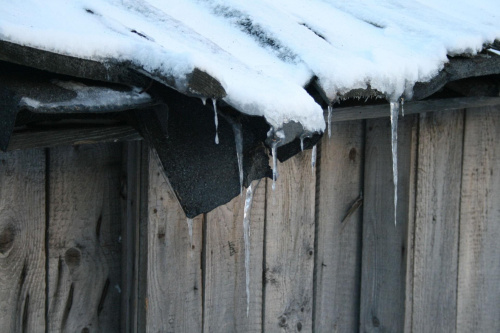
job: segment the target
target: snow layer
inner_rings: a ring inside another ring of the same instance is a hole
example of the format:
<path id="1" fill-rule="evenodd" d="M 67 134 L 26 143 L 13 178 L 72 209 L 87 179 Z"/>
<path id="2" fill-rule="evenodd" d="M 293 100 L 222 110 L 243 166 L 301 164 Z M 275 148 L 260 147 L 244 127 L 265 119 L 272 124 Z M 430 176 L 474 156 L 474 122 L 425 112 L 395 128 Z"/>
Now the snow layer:
<path id="1" fill-rule="evenodd" d="M 395 99 L 402 95 L 410 99 L 414 82 L 430 80 L 447 62 L 447 54 L 476 53 L 486 44 L 500 37 L 500 1 L 496 0 L 413 0 L 353 0 L 347 1 L 317 0 L 182 0 L 77 0 L 73 1 L 3 0 L 0 9 L 0 39 L 53 52 L 106 62 L 113 59 L 130 61 L 148 71 L 175 77 L 178 89 L 182 90 L 186 77 L 195 67 L 205 71 L 220 81 L 227 93 L 225 101 L 241 111 L 253 115 L 263 115 L 275 129 L 289 121 L 298 121 L 309 131 L 322 131 L 325 127 L 323 111 L 303 88 L 314 75 L 330 100 L 352 89 L 370 86 Z"/>

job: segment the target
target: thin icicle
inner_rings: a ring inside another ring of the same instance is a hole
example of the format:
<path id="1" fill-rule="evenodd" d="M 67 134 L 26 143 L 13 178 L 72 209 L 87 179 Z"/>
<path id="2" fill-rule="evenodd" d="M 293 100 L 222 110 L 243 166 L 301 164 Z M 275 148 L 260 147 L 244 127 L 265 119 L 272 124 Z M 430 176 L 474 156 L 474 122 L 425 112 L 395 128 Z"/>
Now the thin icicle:
<path id="1" fill-rule="evenodd" d="M 278 177 L 277 162 L 277 142 L 273 142 L 272 147 L 273 166 L 272 174 L 273 176 L 272 190 L 274 191 L 276 186 L 276 181 Z"/>
<path id="2" fill-rule="evenodd" d="M 400 103 L 402 117 L 404 117 L 405 113 L 404 112 L 404 98 L 401 98 Z"/>
<path id="3" fill-rule="evenodd" d="M 396 226 L 397 210 L 397 185 L 398 181 L 397 158 L 397 136 L 398 124 L 399 106 L 399 102 L 395 101 L 391 101 L 390 104 L 391 133 L 392 158 L 393 177 L 394 189 L 394 222 Z"/>
<path id="4" fill-rule="evenodd" d="M 187 218 L 188 232 L 189 232 L 190 244 L 192 248 L 193 242 L 193 219 L 189 218 Z"/>
<path id="5" fill-rule="evenodd" d="M 207 99 L 206 97 L 201 97 L 201 102 L 202 100 L 203 105 L 206 105 Z"/>
<path id="6" fill-rule="evenodd" d="M 301 150 L 303 153 L 304 147 L 304 138 L 302 135 L 300 138 L 300 144 Z"/>
<path id="7" fill-rule="evenodd" d="M 312 171 L 314 175 L 315 166 L 316 166 L 317 149 L 317 145 L 314 145 L 312 151 L 311 161 Z"/>
<path id="8" fill-rule="evenodd" d="M 237 157 L 238 167 L 239 171 L 240 191 L 240 195 L 242 194 L 243 188 L 244 173 L 243 172 L 243 141 L 242 128 L 241 123 L 234 122 L 232 125 L 234 134 L 235 136 L 235 142 Z"/>
<path id="9" fill-rule="evenodd" d="M 247 305 L 247 317 L 249 313 L 250 293 L 249 287 L 250 285 L 250 213 L 252 205 L 254 189 L 251 183 L 246 192 L 245 204 L 244 209 L 243 228 L 244 234 L 245 256 L 246 289 Z M 259 181 L 256 186 L 257 188 Z"/>
<path id="10" fill-rule="evenodd" d="M 331 127 L 332 117 L 332 113 L 333 109 L 331 104 L 329 104 L 328 107 L 328 134 L 329 140 L 331 137 Z"/>
<path id="11" fill-rule="evenodd" d="M 215 131 L 216 132 L 215 137 L 215 143 L 218 144 L 219 144 L 218 129 L 218 116 L 217 112 L 216 99 L 212 99 L 214 112 Z"/>

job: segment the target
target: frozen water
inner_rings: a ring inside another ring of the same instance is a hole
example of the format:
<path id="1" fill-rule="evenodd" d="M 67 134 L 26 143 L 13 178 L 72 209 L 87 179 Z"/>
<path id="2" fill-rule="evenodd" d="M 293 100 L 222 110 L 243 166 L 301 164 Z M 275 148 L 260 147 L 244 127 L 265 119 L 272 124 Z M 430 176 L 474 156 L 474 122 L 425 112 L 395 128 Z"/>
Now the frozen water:
<path id="1" fill-rule="evenodd" d="M 206 97 L 201 97 L 201 102 L 202 100 L 203 105 L 206 105 L 207 99 Z"/>
<path id="2" fill-rule="evenodd" d="M 397 155 L 397 137 L 398 125 L 399 105 L 399 101 L 391 101 L 390 104 L 391 135 L 392 159 L 393 178 L 394 190 L 394 222 L 396 225 L 397 217 L 397 197 L 398 173 L 397 166 L 398 162 Z"/>
<path id="3" fill-rule="evenodd" d="M 218 144 L 219 144 L 218 129 L 218 116 L 217 112 L 216 99 L 212 99 L 214 112 L 214 116 L 215 130 L 215 143 Z"/>
<path id="4" fill-rule="evenodd" d="M 330 103 L 328 106 L 328 125 L 327 123 L 328 129 L 328 137 L 331 138 L 331 130 L 332 114 L 332 106 Z"/>
<path id="5" fill-rule="evenodd" d="M 245 254 L 245 269 L 246 285 L 247 307 L 247 317 L 249 313 L 250 292 L 249 290 L 250 280 L 250 213 L 252 206 L 254 190 L 252 182 L 247 189 L 246 194 L 244 210 L 243 227 L 244 234 Z M 255 187 L 257 187 L 260 181 L 259 181 Z"/>
<path id="6" fill-rule="evenodd" d="M 402 117 L 404 117 L 405 113 L 404 112 L 404 98 L 401 98 L 400 102 L 401 112 Z"/>
<path id="7" fill-rule="evenodd" d="M 243 168 L 243 140 L 242 127 L 241 123 L 236 122 L 232 122 L 232 126 L 235 138 L 235 142 L 237 158 L 238 168 L 239 172 L 240 190 L 240 195 L 242 194 L 243 188 L 244 173 Z"/>
<path id="8" fill-rule="evenodd" d="M 311 165 L 313 174 L 314 174 L 315 166 L 316 166 L 317 150 L 317 145 L 314 145 L 312 150 L 311 161 Z"/>
<path id="9" fill-rule="evenodd" d="M 273 177 L 272 190 L 275 190 L 276 185 L 276 181 L 278 177 L 277 162 L 277 142 L 273 142 L 272 145 L 272 150 L 273 164 L 273 168 L 272 173 Z"/>
<path id="10" fill-rule="evenodd" d="M 189 218 L 187 218 L 188 232 L 189 232 L 190 244 L 192 247 L 193 243 L 193 219 Z"/>

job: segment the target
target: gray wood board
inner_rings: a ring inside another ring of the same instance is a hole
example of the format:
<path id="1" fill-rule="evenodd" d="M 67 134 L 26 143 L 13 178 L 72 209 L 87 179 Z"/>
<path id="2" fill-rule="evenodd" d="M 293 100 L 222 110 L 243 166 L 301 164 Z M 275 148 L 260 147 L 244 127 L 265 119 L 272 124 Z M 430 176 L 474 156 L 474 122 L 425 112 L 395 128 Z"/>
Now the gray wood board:
<path id="1" fill-rule="evenodd" d="M 147 167 L 149 171 L 147 186 L 147 244 L 143 245 L 147 251 L 147 266 L 140 266 L 142 270 L 147 269 L 146 279 L 140 282 L 146 289 L 145 307 L 146 315 L 145 332 L 201 332 L 202 324 L 202 293 L 203 295 L 201 264 L 203 215 L 193 219 L 193 241 L 191 245 L 188 229 L 187 219 L 175 195 L 163 173 L 156 156 L 151 152 Z"/>
<path id="2" fill-rule="evenodd" d="M 355 205 L 361 194 L 363 181 L 364 135 L 364 121 L 353 121 L 332 124 L 332 135 L 330 139 L 325 133 L 320 146 L 320 157 L 318 161 L 317 180 L 317 192 L 316 231 L 317 249 L 315 261 L 315 323 L 314 327 L 316 332 L 357 332 L 359 321 L 359 310 L 361 255 L 361 222 L 363 207 L 359 206 L 349 217 L 342 222 L 353 205 Z"/>
<path id="3" fill-rule="evenodd" d="M 204 332 L 262 332 L 262 268 L 264 245 L 264 234 L 266 191 L 266 179 L 262 179 L 255 190 L 250 215 L 249 307 L 247 316 L 247 305 L 245 259 L 245 249 L 243 227 L 243 220 L 245 201 L 245 191 L 226 205 L 221 206 L 206 214 L 207 218 L 206 227 L 205 275 Z M 254 181 L 254 188 L 258 182 L 258 181 Z"/>
<path id="4" fill-rule="evenodd" d="M 264 332 L 284 331 L 289 332 L 301 331 L 312 332 L 313 284 L 315 213 L 315 173 L 311 169 L 311 151 L 307 151 L 279 164 L 279 177 L 276 183 L 276 189 L 272 191 L 272 181 L 268 181 L 267 188 L 265 245 L 265 283 L 264 298 L 265 302 L 264 321 Z"/>
<path id="5" fill-rule="evenodd" d="M 0 153 L 0 300 L 0 326 L 4 332 L 45 332 L 45 304 L 46 300 L 45 279 L 45 209 L 45 155 L 43 150 L 29 150 L 24 152 L 6 153 Z"/>
<path id="6" fill-rule="evenodd" d="M 499 208 L 500 198 L 500 144 L 500 107 L 466 110 L 464 149 L 460 220 L 459 256 L 457 332 L 500 332 L 500 212 Z"/>
<path id="7" fill-rule="evenodd" d="M 414 203 L 410 201 L 410 186 L 411 174 L 415 171 L 413 167 L 412 151 L 416 149 L 415 134 L 417 122 L 415 116 L 407 116 L 399 121 L 398 142 L 398 198 L 397 221 L 396 226 L 394 219 L 394 192 L 391 150 L 391 131 L 389 119 L 367 121 L 365 155 L 363 227 L 361 301 L 360 318 L 360 331 L 367 332 L 383 331 L 390 332 L 400 332 L 404 330 L 405 306 L 405 294 L 407 251 L 407 231 L 408 221 L 412 214 Z"/>
<path id="8" fill-rule="evenodd" d="M 420 114 L 417 185 L 413 257 L 413 266 L 412 305 L 412 332 L 454 332 L 456 315 L 458 239 L 462 161 L 463 122 L 464 110 Z"/>
<path id="9" fill-rule="evenodd" d="M 121 226 L 120 183 L 122 146 L 118 143 L 54 148 L 49 151 L 49 190 L 48 259 L 48 331 L 79 332 L 83 331 L 92 332 L 120 332 L 121 276 Z"/>
<path id="10" fill-rule="evenodd" d="M 407 115 L 426 112 L 454 110 L 458 110 L 469 107 L 478 107 L 500 105 L 500 97 L 462 97 L 458 98 L 436 99 L 418 101 L 411 101 L 404 103 L 404 113 Z M 379 118 L 390 117 L 390 107 L 388 103 L 384 104 L 338 108 L 333 108 L 332 122 Z"/>

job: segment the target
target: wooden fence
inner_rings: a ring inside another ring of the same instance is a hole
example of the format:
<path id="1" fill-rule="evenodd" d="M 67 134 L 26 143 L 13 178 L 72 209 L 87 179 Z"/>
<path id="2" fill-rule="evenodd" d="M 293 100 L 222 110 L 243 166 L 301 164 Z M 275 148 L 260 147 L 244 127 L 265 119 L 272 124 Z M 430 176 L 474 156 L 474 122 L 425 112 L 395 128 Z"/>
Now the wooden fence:
<path id="1" fill-rule="evenodd" d="M 333 123 L 332 138 L 324 137 L 318 148 L 317 169 L 311 172 L 311 152 L 305 152 L 278 166 L 280 175 L 274 192 L 270 180 L 262 180 L 256 188 L 251 214 L 250 301 L 247 315 L 243 230 L 244 197 L 238 197 L 226 205 L 194 219 L 191 243 L 186 220 L 153 155 L 138 142 L 83 145 L 0 153 L 0 326 L 4 332 L 343 332 L 500 332 L 500 106 L 406 116 L 399 121 L 399 172 L 397 224 L 394 224 L 390 131 L 388 118 Z"/>

